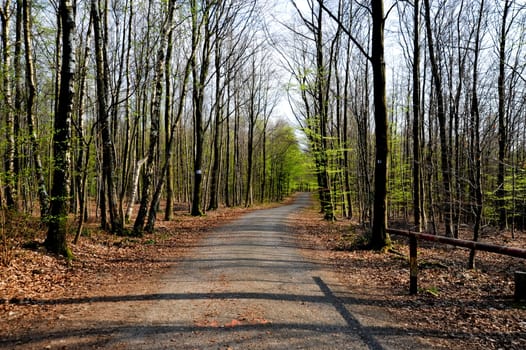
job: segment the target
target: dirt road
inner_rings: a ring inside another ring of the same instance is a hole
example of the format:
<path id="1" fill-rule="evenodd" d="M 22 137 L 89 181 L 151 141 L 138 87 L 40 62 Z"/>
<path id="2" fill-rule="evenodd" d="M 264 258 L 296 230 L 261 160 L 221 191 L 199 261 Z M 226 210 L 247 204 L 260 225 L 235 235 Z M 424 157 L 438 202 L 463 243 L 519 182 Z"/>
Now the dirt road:
<path id="1" fill-rule="evenodd" d="M 184 261 L 174 261 L 174 266 L 161 278 L 127 288 L 129 293 L 86 298 L 76 298 L 51 301 L 64 307 L 63 317 L 36 328 L 31 339 L 19 342 L 14 348 L 45 348 L 50 349 L 77 348 L 133 349 L 421 349 L 427 346 L 398 331 L 386 314 L 353 294 L 349 287 L 339 284 L 335 274 L 327 270 L 322 261 L 307 259 L 300 251 L 294 238 L 285 229 L 288 214 L 309 203 L 309 195 L 303 194 L 291 205 L 253 212 L 221 229 L 211 232 Z"/>

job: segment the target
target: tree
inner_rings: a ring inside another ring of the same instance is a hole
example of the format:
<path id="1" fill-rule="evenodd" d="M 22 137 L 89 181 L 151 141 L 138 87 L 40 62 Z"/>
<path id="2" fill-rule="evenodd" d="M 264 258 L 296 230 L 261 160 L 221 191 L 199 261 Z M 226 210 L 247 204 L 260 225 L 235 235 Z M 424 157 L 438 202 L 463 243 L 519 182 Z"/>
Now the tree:
<path id="1" fill-rule="evenodd" d="M 371 42 L 371 54 L 369 55 L 353 36 L 350 30 L 343 25 L 340 20 L 323 5 L 324 2 L 317 0 L 320 5 L 337 23 L 359 49 L 363 55 L 367 57 L 371 64 L 373 72 L 375 137 L 376 144 L 375 159 L 375 178 L 373 224 L 370 245 L 372 249 L 379 250 L 383 250 L 389 247 L 391 243 L 390 238 L 387 232 L 387 210 L 386 206 L 387 190 L 387 162 L 389 150 L 388 143 L 388 127 L 385 80 L 384 35 L 384 31 L 385 21 L 383 0 L 371 0 L 372 33 Z"/>
<path id="2" fill-rule="evenodd" d="M 412 128 L 413 146 L 413 216 L 415 228 L 419 233 L 422 229 L 421 210 L 421 198 L 422 194 L 421 187 L 421 178 L 420 129 L 421 128 L 420 123 L 421 116 L 420 109 L 420 96 L 421 92 L 420 85 L 420 4 L 419 0 L 414 0 L 414 9 L 413 16 L 414 20 L 413 37 L 413 63 L 412 67 L 413 81 L 413 124 Z"/>
<path id="3" fill-rule="evenodd" d="M 485 1 L 481 0 L 480 5 L 477 22 L 473 53 L 474 54 L 471 108 L 470 107 L 471 121 L 472 142 L 471 163 L 473 168 L 471 181 L 475 198 L 473 208 L 475 219 L 473 230 L 473 241 L 478 241 L 479 237 L 482 220 L 483 205 L 482 182 L 482 177 L 481 175 L 482 169 L 481 157 L 482 153 L 481 148 L 480 125 L 480 112 L 478 96 L 478 87 L 479 79 L 478 75 L 481 38 L 481 29 L 483 18 Z M 475 251 L 473 248 L 470 252 L 468 267 L 472 269 L 475 269 Z"/>
<path id="4" fill-rule="evenodd" d="M 121 234 L 123 230 L 123 221 L 122 216 L 117 207 L 116 181 L 115 176 L 116 168 L 114 144 L 110 130 L 111 125 L 108 104 L 108 87 L 109 79 L 107 59 L 103 28 L 103 24 L 101 20 L 98 0 L 91 0 L 91 14 L 93 26 L 96 64 L 97 107 L 98 123 L 101 137 L 103 158 L 102 161 L 103 177 L 106 190 L 101 192 L 104 197 L 107 195 L 110 218 L 111 232 Z M 107 228 L 104 214 L 101 218 L 103 228 Z"/>
<path id="5" fill-rule="evenodd" d="M 242 69 L 252 54 L 249 45 L 253 45 L 252 40 L 256 29 L 256 20 L 253 15 L 256 7 L 256 0 L 245 0 L 234 2 L 222 2 L 214 12 L 212 20 L 214 29 L 213 56 L 213 75 L 215 84 L 210 95 L 215 99 L 211 105 L 210 118 L 213 125 L 212 136 L 212 163 L 209 174 L 209 199 L 208 210 L 216 210 L 223 199 L 228 201 L 229 185 L 230 163 L 230 144 L 228 140 L 230 136 L 228 133 L 230 117 L 232 113 L 230 104 L 233 81 L 228 77 Z"/>
<path id="6" fill-rule="evenodd" d="M 371 58 L 371 63 L 373 74 L 375 121 L 376 158 L 375 167 L 375 188 L 374 203 L 373 224 L 371 242 L 372 249 L 380 250 L 390 246 L 390 238 L 386 231 L 387 223 L 387 210 L 386 206 L 387 188 L 387 162 L 389 149 L 388 148 L 388 128 L 385 79 L 384 40 L 384 28 L 385 22 L 383 4 L 383 0 L 372 0 L 371 14 L 373 23 L 372 28 Z"/>
<path id="7" fill-rule="evenodd" d="M 326 60 L 325 25 L 323 13 L 325 8 L 323 1 L 318 0 L 318 8 L 314 7 L 314 2 L 310 2 L 310 18 L 303 14 L 295 1 L 292 2 L 303 23 L 307 27 L 309 40 L 314 41 L 314 54 L 308 53 L 305 47 L 302 53 L 302 59 L 305 66 L 300 69 L 304 70 L 296 73 L 300 85 L 302 101 L 305 109 L 305 121 L 303 127 L 310 142 L 316 165 L 318 184 L 318 192 L 321 209 L 326 220 L 335 220 L 329 171 L 329 103 L 330 79 L 332 72 L 332 68 Z M 307 37 L 301 33 L 295 33 L 301 38 Z M 305 61 L 311 61 L 315 64 L 311 67 Z M 331 45 L 329 56 L 331 57 L 333 48 Z M 313 72 L 312 77 L 309 77 L 311 68 Z M 307 55 L 312 56 L 307 59 Z"/>
<path id="8" fill-rule="evenodd" d="M 2 26 L 2 32 L 1 36 L 2 46 L 2 83 L 3 103 L 2 108 L 5 119 L 5 130 L 6 148 L 4 157 L 5 171 L 5 176 L 4 193 L 7 207 L 11 209 L 16 209 L 17 205 L 16 190 L 15 157 L 15 126 L 12 94 L 10 74 L 11 66 L 10 21 L 12 13 L 11 2 L 7 0 L 0 9 L 0 18 Z"/>
<path id="9" fill-rule="evenodd" d="M 429 0 L 424 0 L 425 18 L 429 56 L 436 96 L 437 112 L 437 117 L 439 125 L 440 144 L 441 154 L 441 161 L 442 181 L 444 193 L 443 206 L 445 230 L 445 234 L 448 238 L 453 236 L 452 221 L 452 210 L 451 171 L 450 150 L 447 138 L 446 123 L 446 117 L 442 78 L 440 72 L 439 62 L 435 50 L 435 44 L 432 31 L 432 23 Z"/>
<path id="10" fill-rule="evenodd" d="M 29 14 L 29 3 L 25 3 L 23 7 L 27 7 L 26 11 L 28 12 L 27 17 L 23 18 L 23 23 L 25 58 L 25 64 L 27 92 L 27 97 L 26 116 L 29 135 L 35 170 L 38 186 L 38 193 L 40 205 L 40 210 L 41 220 L 45 220 L 49 212 L 50 200 L 47 189 L 42 163 L 36 129 L 34 114 L 34 109 L 36 94 L 36 81 L 33 57 L 31 25 Z M 59 18 L 66 14 L 59 11 Z M 59 24 L 63 21 L 59 19 Z M 67 12 L 66 10 L 62 9 L 63 11 Z"/>
<path id="11" fill-rule="evenodd" d="M 499 216 L 499 225 L 502 229 L 506 227 L 507 221 L 505 194 L 504 184 L 505 176 L 505 170 L 506 150 L 508 141 L 506 119 L 506 88 L 505 84 L 506 74 L 506 52 L 507 36 L 510 26 L 508 22 L 508 16 L 514 0 L 504 0 L 501 27 L 499 41 L 499 48 L 498 67 L 499 71 L 498 80 L 498 160 L 497 189 L 496 193 L 497 199 L 496 204 Z"/>
<path id="12" fill-rule="evenodd" d="M 192 22 L 192 48 L 194 51 L 200 44 L 200 62 L 197 61 L 197 56 L 193 56 L 191 64 L 192 69 L 193 87 L 193 110 L 194 132 L 194 155 L 193 160 L 194 176 L 191 215 L 196 216 L 202 215 L 201 207 L 202 195 L 203 161 L 205 124 L 204 119 L 204 96 L 210 61 L 210 56 L 211 44 L 213 33 L 210 21 L 210 15 L 213 6 L 219 6 L 212 1 L 205 0 L 198 4 L 197 0 L 191 0 Z"/>
<path id="13" fill-rule="evenodd" d="M 144 225 L 147 216 L 148 210 L 152 195 L 154 168 L 154 163 L 159 145 L 160 122 L 162 95 L 162 86 L 164 78 L 165 62 L 167 59 L 166 55 L 169 46 L 168 41 L 172 29 L 172 22 L 175 6 L 175 0 L 170 0 L 168 6 L 168 11 L 161 30 L 161 42 L 157 54 L 157 59 L 155 68 L 154 87 L 151 115 L 150 142 L 145 172 L 143 178 L 141 204 L 134 225 L 134 235 L 139 236 L 143 235 Z"/>
<path id="14" fill-rule="evenodd" d="M 70 0 L 61 0 L 59 6 L 59 15 L 62 26 L 62 61 L 60 75 L 60 86 L 57 111 L 54 120 L 53 149 L 54 158 L 53 171 L 53 184 L 51 192 L 51 202 L 48 220 L 48 233 L 44 244 L 49 251 L 71 258 L 71 253 L 68 247 L 66 238 L 67 230 L 67 223 L 68 187 L 69 183 L 68 174 L 70 158 L 70 151 L 71 121 L 73 105 L 73 81 L 75 70 L 75 23 L 73 5 Z M 26 24 L 30 21 L 28 0 L 24 0 L 24 20 Z"/>

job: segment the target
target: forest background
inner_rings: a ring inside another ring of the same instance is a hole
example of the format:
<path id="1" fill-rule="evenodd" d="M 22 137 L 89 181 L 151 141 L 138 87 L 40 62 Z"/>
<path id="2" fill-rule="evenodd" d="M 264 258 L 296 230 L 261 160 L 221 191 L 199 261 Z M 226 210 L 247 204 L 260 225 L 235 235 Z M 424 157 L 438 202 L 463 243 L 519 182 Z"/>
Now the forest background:
<path id="1" fill-rule="evenodd" d="M 50 227 L 46 247 L 67 256 L 67 213 L 75 216 L 75 241 L 79 238 L 85 221 L 95 217 L 104 229 L 114 233 L 139 235 L 154 229 L 157 214 L 170 221 L 175 206 L 185 206 L 195 217 L 220 206 L 250 206 L 257 202 L 279 201 L 294 190 L 317 190 L 325 219 L 353 218 L 369 228 L 379 216 L 391 222 L 400 221 L 405 227 L 456 237 L 464 227 L 472 228 L 475 241 L 484 227 L 510 228 L 513 233 L 524 228 L 526 212 L 525 140 L 525 71 L 526 2 L 517 0 L 481 0 L 475 1 L 423 0 L 387 2 L 379 1 L 315 1 L 267 2 L 252 0 L 224 1 L 200 0 L 151 2 L 126 0 L 58 1 L 3 0 L 0 13 L 2 49 L 0 129 L 3 136 L 0 146 L 4 166 L 0 180 L 2 211 L 8 221 L 13 213 L 40 217 Z M 378 124 L 377 73 L 384 74 L 386 124 Z M 385 43 L 386 60 L 376 61 L 375 48 Z M 15 233 L 2 229 L 5 249 Z M 380 167 L 384 167 L 384 192 L 378 185 Z M 384 127 L 385 137 L 379 140 L 379 126 Z"/>

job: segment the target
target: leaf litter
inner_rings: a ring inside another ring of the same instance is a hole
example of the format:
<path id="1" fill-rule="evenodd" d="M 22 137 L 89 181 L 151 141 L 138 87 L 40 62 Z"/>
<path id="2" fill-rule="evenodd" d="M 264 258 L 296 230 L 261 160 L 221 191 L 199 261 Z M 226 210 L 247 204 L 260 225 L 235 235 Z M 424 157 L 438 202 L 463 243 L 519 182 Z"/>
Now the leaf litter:
<path id="1" fill-rule="evenodd" d="M 385 308 L 396 322 L 408 334 L 426 338 L 433 346 L 451 349 L 526 349 L 526 304 L 513 302 L 513 271 L 526 269 L 524 260 L 477 251 L 477 270 L 466 270 L 468 251 L 434 244 L 419 244 L 419 293 L 415 297 L 408 294 L 409 275 L 408 250 L 406 239 L 393 237 L 396 254 L 381 254 L 364 250 L 348 251 L 342 241 L 361 229 L 347 219 L 329 223 L 321 219 L 317 210 L 309 209 L 291 216 L 289 229 L 297 235 L 300 247 L 308 247 L 305 252 L 329 263 L 351 290 L 362 291 L 369 302 Z M 13 240 L 9 265 L 0 266 L 0 338 L 16 336 L 47 319 L 49 325 L 67 317 L 66 309 L 52 302 L 64 298 L 94 298 L 103 295 L 124 295 L 138 292 L 130 289 L 129 281 L 152 281 L 177 261 L 188 255 L 204 233 L 245 213 L 246 209 L 222 209 L 197 218 L 179 212 L 172 222 L 159 222 L 155 233 L 139 239 L 112 236 L 98 230 L 95 223 L 88 224 L 90 235 L 81 239 L 78 245 L 71 246 L 76 258 L 70 262 L 47 254 L 41 247 L 23 248 L 28 236 Z M 246 313 L 222 325 L 214 319 L 194 321 L 210 327 L 235 327 L 245 324 L 266 324 L 267 320 L 257 315 Z M 511 246 L 526 247 L 526 235 L 520 234 L 514 240 L 505 232 L 485 236 L 484 241 Z M 32 233 L 33 238 L 43 242 L 45 232 L 43 228 Z"/>
<path id="2" fill-rule="evenodd" d="M 379 253 L 366 250 L 350 250 L 349 240 L 360 240 L 363 235 L 363 228 L 351 221 L 344 219 L 333 222 L 324 221 L 315 209 L 310 208 L 301 213 L 294 214 L 290 221 L 291 230 L 297 234 L 306 254 L 328 261 L 333 269 L 338 271 L 341 281 L 372 303 L 384 307 L 405 333 L 421 337 L 434 347 L 452 349 L 526 349 L 526 302 L 514 302 L 514 270 L 526 271 L 526 260 L 483 252 L 476 252 L 476 270 L 467 269 L 469 250 L 419 241 L 418 253 L 419 269 L 417 296 L 409 295 L 409 252 L 407 238 L 392 236 L 394 253 Z M 512 240 L 510 232 L 493 232 L 482 237 L 485 242 L 522 248 L 526 247 L 526 234 L 520 233 Z M 462 232 L 459 238 L 470 239 L 469 232 Z"/>

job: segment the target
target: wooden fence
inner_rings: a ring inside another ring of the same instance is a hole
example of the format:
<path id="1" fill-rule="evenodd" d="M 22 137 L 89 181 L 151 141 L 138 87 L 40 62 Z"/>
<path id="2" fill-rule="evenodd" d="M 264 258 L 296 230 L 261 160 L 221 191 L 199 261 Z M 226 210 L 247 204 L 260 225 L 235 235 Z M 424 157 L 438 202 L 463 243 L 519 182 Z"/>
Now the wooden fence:
<path id="1" fill-rule="evenodd" d="M 452 238 L 424 233 L 420 233 L 404 230 L 392 229 L 388 229 L 387 232 L 392 235 L 400 235 L 409 237 L 410 263 L 410 294 L 417 294 L 418 274 L 417 249 L 417 241 L 422 240 L 441 243 L 461 247 L 515 257 L 526 259 L 526 249 L 522 249 L 466 240 Z M 526 273 L 518 271 L 515 274 L 515 300 L 526 299 Z"/>

